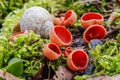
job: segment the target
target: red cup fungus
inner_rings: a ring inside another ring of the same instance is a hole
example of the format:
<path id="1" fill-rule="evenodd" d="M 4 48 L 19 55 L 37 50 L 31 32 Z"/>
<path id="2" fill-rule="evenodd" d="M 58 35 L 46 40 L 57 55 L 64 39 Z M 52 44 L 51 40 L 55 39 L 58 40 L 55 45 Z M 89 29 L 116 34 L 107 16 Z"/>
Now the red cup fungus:
<path id="1" fill-rule="evenodd" d="M 72 52 L 72 48 L 71 47 L 67 47 L 64 52 L 64 56 L 66 57 Z"/>
<path id="2" fill-rule="evenodd" d="M 90 40 L 95 39 L 100 39 L 100 40 L 104 38 L 105 38 L 106 34 L 106 29 L 101 25 L 99 25 L 95 24 L 97 25 L 92 25 L 85 30 L 83 34 L 83 40 L 87 43 L 91 42 L 90 41 Z"/>
<path id="3" fill-rule="evenodd" d="M 50 32 L 50 39 L 51 43 L 54 43 L 58 45 L 59 46 L 69 46 L 72 40 L 72 36 L 70 31 L 63 26 L 59 25 L 55 26 Z"/>
<path id="4" fill-rule="evenodd" d="M 85 51 L 84 53 L 84 51 L 80 49 L 77 49 L 73 51 L 69 54 L 71 55 L 68 55 L 67 60 L 67 64 L 69 68 L 70 69 L 74 71 L 80 71 L 86 69 L 87 66 L 89 61 L 88 55 L 87 55 Z"/>
<path id="5" fill-rule="evenodd" d="M 60 18 L 58 18 L 53 15 L 52 14 L 52 18 L 54 25 L 60 25 L 62 22 L 61 23 Z"/>
<path id="6" fill-rule="evenodd" d="M 92 25 L 96 24 L 103 25 L 104 23 L 104 19 L 102 15 L 98 13 L 93 12 L 90 12 L 83 14 L 80 20 L 82 26 L 86 28 L 87 28 Z"/>
<path id="7" fill-rule="evenodd" d="M 15 42 L 15 39 L 21 35 L 27 35 L 29 33 L 28 30 L 23 30 L 23 31 L 15 33 L 10 36 L 10 40 L 11 42 Z"/>
<path id="8" fill-rule="evenodd" d="M 63 22 L 65 18 L 66 17 L 61 17 L 60 18 L 59 17 L 60 21 L 61 26 Z"/>
<path id="9" fill-rule="evenodd" d="M 54 17 L 52 18 L 53 20 L 54 25 L 62 25 L 63 21 L 64 21 L 64 17 L 56 18 L 58 17 Z"/>
<path id="10" fill-rule="evenodd" d="M 53 43 L 49 43 L 49 44 L 44 45 L 43 49 L 43 53 L 46 58 L 50 60 L 54 60 L 58 59 L 61 55 L 61 53 L 60 49 L 57 45 Z"/>
<path id="11" fill-rule="evenodd" d="M 64 20 L 62 24 L 66 27 L 68 27 L 72 25 L 77 21 L 77 17 L 76 13 L 72 10 L 68 10 L 65 14 L 65 16 Z"/>

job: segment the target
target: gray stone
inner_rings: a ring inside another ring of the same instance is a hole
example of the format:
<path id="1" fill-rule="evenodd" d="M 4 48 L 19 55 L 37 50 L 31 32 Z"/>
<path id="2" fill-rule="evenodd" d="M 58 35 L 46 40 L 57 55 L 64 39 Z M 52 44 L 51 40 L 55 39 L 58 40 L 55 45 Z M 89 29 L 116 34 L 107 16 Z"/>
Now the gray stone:
<path id="1" fill-rule="evenodd" d="M 34 7 L 29 8 L 23 13 L 22 18 L 20 22 L 20 28 L 21 32 L 23 30 L 32 30 L 37 34 L 41 35 L 42 38 L 49 38 L 49 33 L 50 31 L 54 26 L 51 15 L 50 14 L 47 10 L 41 7 L 34 6 Z"/>

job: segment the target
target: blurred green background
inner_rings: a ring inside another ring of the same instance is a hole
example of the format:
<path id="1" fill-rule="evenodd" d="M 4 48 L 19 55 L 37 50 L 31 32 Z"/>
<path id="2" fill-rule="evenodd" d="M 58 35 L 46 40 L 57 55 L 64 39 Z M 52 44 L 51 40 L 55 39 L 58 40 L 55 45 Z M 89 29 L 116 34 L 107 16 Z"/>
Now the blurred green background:
<path id="1" fill-rule="evenodd" d="M 90 11 L 102 12 L 106 10 L 106 11 L 109 10 L 110 10 L 110 5 L 114 5 L 110 3 L 114 3 L 116 1 L 114 0 L 0 0 L 0 28 L 2 27 L 2 23 L 3 23 L 6 16 L 11 12 L 15 10 L 23 8 L 26 5 L 30 7 L 32 3 L 33 6 L 38 6 L 36 5 L 40 6 L 45 7 L 49 12 L 53 14 L 54 13 L 59 10 L 60 11 L 65 11 L 69 9 L 73 9 L 78 15 L 78 19 L 83 13 Z"/>

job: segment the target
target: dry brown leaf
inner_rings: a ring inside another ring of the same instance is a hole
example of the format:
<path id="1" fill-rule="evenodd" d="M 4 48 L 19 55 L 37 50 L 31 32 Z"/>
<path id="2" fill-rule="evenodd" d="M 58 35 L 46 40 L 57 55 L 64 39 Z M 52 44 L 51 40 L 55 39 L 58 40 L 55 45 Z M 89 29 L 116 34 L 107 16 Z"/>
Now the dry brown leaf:
<path id="1" fill-rule="evenodd" d="M 111 76 L 103 75 L 92 77 L 86 80 L 120 80 L 120 74 L 118 74 Z"/>
<path id="2" fill-rule="evenodd" d="M 74 76 L 75 75 L 68 70 L 68 69 L 63 66 L 59 66 L 58 68 L 59 69 L 55 71 L 55 74 L 53 78 L 55 80 L 71 80 Z"/>

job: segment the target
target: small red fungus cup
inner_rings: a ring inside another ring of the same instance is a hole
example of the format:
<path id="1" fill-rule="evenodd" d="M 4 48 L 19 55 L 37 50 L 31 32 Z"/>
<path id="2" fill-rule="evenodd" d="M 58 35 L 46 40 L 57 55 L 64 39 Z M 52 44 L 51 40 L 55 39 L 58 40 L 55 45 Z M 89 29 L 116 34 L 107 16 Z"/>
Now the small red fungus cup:
<path id="1" fill-rule="evenodd" d="M 52 14 L 52 18 L 54 25 L 62 25 L 63 21 L 64 21 L 64 17 L 59 17 L 61 18 L 56 17 L 53 15 Z"/>
<path id="2" fill-rule="evenodd" d="M 60 18 L 59 17 L 60 21 L 61 26 L 63 22 L 65 18 L 66 17 L 61 17 Z"/>
<path id="3" fill-rule="evenodd" d="M 61 18 L 58 18 L 53 15 L 52 14 L 52 18 L 54 25 L 60 25 L 61 24 L 60 19 Z"/>
<path id="4" fill-rule="evenodd" d="M 75 50 L 70 53 L 70 55 L 68 55 L 67 60 L 67 64 L 69 68 L 70 69 L 74 71 L 80 71 L 86 69 L 87 66 L 89 61 L 89 57 L 88 57 L 87 53 L 82 50 L 78 49 Z"/>
<path id="5" fill-rule="evenodd" d="M 23 30 L 23 31 L 15 33 L 10 36 L 10 40 L 11 42 L 15 42 L 15 39 L 21 35 L 27 35 L 29 33 L 28 30 Z"/>
<path id="6" fill-rule="evenodd" d="M 76 13 L 72 10 L 68 10 L 65 14 L 65 19 L 64 17 L 63 25 L 66 27 L 68 27 L 72 25 L 77 21 L 77 17 Z"/>
<path id="7" fill-rule="evenodd" d="M 43 53 L 46 58 L 50 60 L 54 60 L 58 59 L 61 55 L 61 51 L 59 47 L 54 43 L 51 43 L 44 45 L 43 49 Z"/>
<path id="8" fill-rule="evenodd" d="M 92 25 L 86 29 L 83 34 L 83 40 L 87 43 L 91 42 L 90 41 L 90 40 L 95 39 L 101 39 L 105 38 L 106 34 L 107 33 L 105 28 L 101 25 Z"/>
<path id="9" fill-rule="evenodd" d="M 64 52 L 64 56 L 66 57 L 71 53 L 73 49 L 71 47 L 67 47 Z"/>
<path id="10" fill-rule="evenodd" d="M 82 26 L 86 28 L 87 28 L 92 25 L 96 24 L 103 25 L 104 23 L 104 19 L 102 15 L 98 13 L 93 12 L 89 12 L 84 14 L 83 15 L 80 20 Z"/>
<path id="11" fill-rule="evenodd" d="M 72 36 L 70 31 L 63 26 L 59 25 L 58 25 L 54 27 L 53 28 L 50 32 L 50 39 L 51 43 L 54 43 L 58 45 L 59 46 L 69 46 L 72 40 Z"/>

